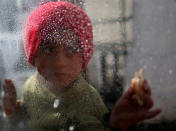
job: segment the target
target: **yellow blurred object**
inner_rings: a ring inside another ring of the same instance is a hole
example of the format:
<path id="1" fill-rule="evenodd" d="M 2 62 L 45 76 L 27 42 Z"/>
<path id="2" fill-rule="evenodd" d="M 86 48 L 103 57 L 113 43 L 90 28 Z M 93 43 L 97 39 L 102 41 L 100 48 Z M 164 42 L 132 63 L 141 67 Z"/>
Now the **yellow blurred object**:
<path id="1" fill-rule="evenodd" d="M 132 87 L 135 91 L 135 95 L 132 97 L 137 100 L 138 104 L 142 106 L 144 105 L 143 98 L 143 89 L 142 88 L 144 80 L 144 71 L 145 70 L 141 69 L 137 72 L 135 72 L 134 76 L 131 80 L 131 85 Z"/>

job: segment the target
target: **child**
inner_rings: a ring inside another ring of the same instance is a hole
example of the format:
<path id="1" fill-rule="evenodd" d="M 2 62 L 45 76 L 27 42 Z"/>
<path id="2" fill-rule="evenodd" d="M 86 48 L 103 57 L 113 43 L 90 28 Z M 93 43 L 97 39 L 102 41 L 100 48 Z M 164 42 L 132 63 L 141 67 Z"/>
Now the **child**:
<path id="1" fill-rule="evenodd" d="M 3 98 L 3 107 L 6 114 L 12 119 L 18 118 L 29 119 L 31 129 L 36 131 L 55 130 L 63 130 L 67 131 L 69 130 L 92 131 L 102 131 L 107 129 L 104 123 L 103 116 L 108 113 L 108 111 L 96 90 L 84 80 L 81 74 L 86 68 L 89 61 L 93 53 L 93 37 L 91 21 L 82 9 L 70 3 L 58 1 L 56 2 L 50 2 L 39 6 L 29 17 L 25 28 L 24 39 L 24 48 L 28 63 L 37 68 L 37 73 L 30 77 L 26 82 L 24 88 L 22 99 L 18 101 L 16 99 L 16 91 L 12 81 L 10 80 L 6 80 L 4 86 L 5 94 Z M 113 118 L 116 117 L 116 110 L 127 107 L 132 105 L 125 106 L 122 104 L 117 104 L 121 106 L 115 106 L 110 122 L 112 126 L 126 129 L 130 124 L 126 122 L 122 124 L 116 123 L 114 124 Z M 123 102 L 125 97 L 121 97 L 120 102 Z M 118 113 L 123 115 L 123 109 Z M 145 112 L 149 112 L 150 107 Z M 147 82 L 145 86 L 148 88 Z M 125 109 L 126 113 L 128 113 Z"/>
<path id="2" fill-rule="evenodd" d="M 13 108 L 9 108 L 4 97 L 4 109 L 7 115 L 13 117 L 21 117 L 20 114 L 23 115 L 30 120 L 30 126 L 32 130 L 40 131 L 47 130 L 57 130 L 59 131 L 63 129 L 67 131 L 72 127 L 76 130 L 106 130 L 102 123 L 102 115 L 108 112 L 108 111 L 96 90 L 85 81 L 81 75 L 81 74 L 85 69 L 93 53 L 93 38 L 91 21 L 88 16 L 84 13 L 82 9 L 68 2 L 50 2 L 39 6 L 34 12 L 32 12 L 28 19 L 25 27 L 24 40 L 24 48 L 28 63 L 32 64 L 36 68 L 38 72 L 28 79 L 25 84 L 22 98 L 17 105 L 14 98 L 9 105 Z M 5 81 L 14 88 L 12 92 L 16 92 L 12 82 L 8 80 Z M 9 90 L 5 86 L 5 90 Z"/>

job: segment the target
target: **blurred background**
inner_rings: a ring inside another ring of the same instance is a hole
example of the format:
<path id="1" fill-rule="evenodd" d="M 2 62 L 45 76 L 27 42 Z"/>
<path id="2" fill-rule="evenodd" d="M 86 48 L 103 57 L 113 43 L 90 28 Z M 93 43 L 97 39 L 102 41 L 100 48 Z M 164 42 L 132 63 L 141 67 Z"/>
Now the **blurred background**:
<path id="1" fill-rule="evenodd" d="M 93 58 L 91 60 L 85 73 L 85 78 L 98 90 L 109 110 L 111 110 L 115 102 L 130 85 L 130 80 L 134 73 L 141 68 L 143 68 L 145 72 L 145 76 L 149 82 L 153 93 L 152 96 L 155 103 L 155 107 L 161 107 L 163 111 L 158 117 L 141 123 L 137 128 L 144 131 L 158 130 L 162 131 L 175 130 L 176 126 L 175 120 L 176 104 L 174 97 L 176 93 L 175 84 L 176 76 L 175 78 L 176 52 L 175 44 L 176 38 L 176 28 L 175 24 L 176 16 L 176 1 L 174 0 L 167 1 L 163 0 L 81 0 L 66 0 L 80 6 L 91 18 L 93 25 L 94 41 L 95 49 Z M 0 58 L 1 62 L 0 67 L 0 79 L 1 85 L 5 77 L 13 80 L 17 88 L 18 98 L 20 98 L 25 80 L 36 71 L 35 69 L 27 65 L 22 45 L 23 31 L 25 23 L 27 17 L 39 4 L 55 0 L 0 0 Z M 2 107 L 0 107 L 0 116 L 1 122 L 0 126 L 3 131 L 19 130 L 29 130 L 26 123 L 21 122 L 16 126 L 11 126 L 2 111 Z M 3 94 L 1 86 L 0 90 Z"/>

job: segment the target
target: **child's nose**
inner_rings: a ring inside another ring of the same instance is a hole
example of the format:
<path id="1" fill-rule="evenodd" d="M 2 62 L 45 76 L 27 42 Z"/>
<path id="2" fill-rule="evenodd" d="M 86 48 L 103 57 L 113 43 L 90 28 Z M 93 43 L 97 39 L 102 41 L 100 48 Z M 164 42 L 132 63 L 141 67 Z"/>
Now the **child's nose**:
<path id="1" fill-rule="evenodd" d="M 66 62 L 66 58 L 67 59 L 65 55 L 65 54 L 64 50 L 65 52 L 64 47 L 60 46 L 62 47 L 57 48 L 56 54 L 55 57 L 55 61 L 58 67 L 59 66 L 65 66 Z"/>

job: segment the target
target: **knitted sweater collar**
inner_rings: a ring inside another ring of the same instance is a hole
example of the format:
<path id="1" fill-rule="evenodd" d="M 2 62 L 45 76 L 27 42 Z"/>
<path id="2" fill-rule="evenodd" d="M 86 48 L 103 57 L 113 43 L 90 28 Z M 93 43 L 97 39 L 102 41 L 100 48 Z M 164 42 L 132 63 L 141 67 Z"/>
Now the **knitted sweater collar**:
<path id="1" fill-rule="evenodd" d="M 57 95 L 49 90 L 49 88 L 52 88 L 53 84 L 46 80 L 43 76 L 38 73 L 37 74 L 37 79 L 39 83 L 39 85 L 41 85 L 42 90 L 45 92 L 49 93 L 52 97 L 56 98 L 61 97 L 73 97 L 71 96 L 75 97 L 73 96 L 78 95 L 83 91 L 84 87 L 83 89 L 85 82 L 85 81 L 81 74 L 77 76 L 77 78 L 65 88 L 65 90 L 58 93 L 57 94 Z M 53 88 L 55 88 L 54 86 Z"/>

